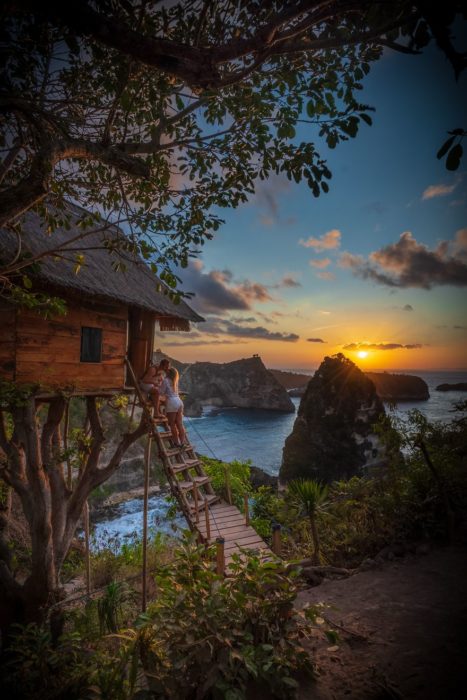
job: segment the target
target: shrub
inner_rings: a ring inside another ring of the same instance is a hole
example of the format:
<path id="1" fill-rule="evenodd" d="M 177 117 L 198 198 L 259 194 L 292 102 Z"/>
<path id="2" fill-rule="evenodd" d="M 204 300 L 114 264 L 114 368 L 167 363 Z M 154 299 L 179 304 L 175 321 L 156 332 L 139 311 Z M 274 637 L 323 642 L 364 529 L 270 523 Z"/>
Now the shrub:
<path id="1" fill-rule="evenodd" d="M 229 463 L 203 456 L 201 458 L 206 474 L 210 477 L 214 490 L 226 500 L 228 499 L 227 486 L 229 482 L 233 505 L 234 504 L 243 510 L 244 495 L 251 493 L 252 489 L 250 481 L 250 461 L 243 462 L 236 460 Z"/>
<path id="2" fill-rule="evenodd" d="M 295 574 L 287 574 L 282 563 L 263 561 L 249 552 L 237 557 L 231 568 L 232 577 L 220 578 L 203 556 L 205 551 L 187 539 L 177 551 L 175 561 L 157 575 L 158 598 L 149 608 L 146 624 L 141 631 L 140 644 L 142 659 L 150 688 L 158 697 L 183 699 L 195 696 L 201 698 L 244 698 L 247 689 L 254 681 L 268 687 L 271 697 L 292 697 L 298 684 L 292 676 L 298 671 L 313 672 L 312 663 L 301 642 L 309 634 L 309 623 L 292 607 L 296 595 Z"/>

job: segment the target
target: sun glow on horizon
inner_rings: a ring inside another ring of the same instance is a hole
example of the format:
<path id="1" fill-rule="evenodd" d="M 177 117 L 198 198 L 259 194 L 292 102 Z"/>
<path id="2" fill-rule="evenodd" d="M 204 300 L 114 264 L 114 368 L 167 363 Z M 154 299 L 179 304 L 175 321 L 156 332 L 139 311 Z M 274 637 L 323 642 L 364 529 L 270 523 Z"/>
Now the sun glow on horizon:
<path id="1" fill-rule="evenodd" d="M 357 356 L 362 359 L 365 359 L 368 355 L 368 351 L 365 351 L 361 350 L 357 352 Z"/>

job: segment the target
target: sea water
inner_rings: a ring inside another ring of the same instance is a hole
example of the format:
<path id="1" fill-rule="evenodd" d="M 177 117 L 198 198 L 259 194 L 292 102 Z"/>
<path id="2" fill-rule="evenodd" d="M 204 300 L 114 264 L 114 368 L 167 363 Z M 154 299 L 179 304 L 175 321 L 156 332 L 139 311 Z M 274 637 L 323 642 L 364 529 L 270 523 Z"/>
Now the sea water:
<path id="1" fill-rule="evenodd" d="M 213 409 L 207 409 L 200 418 L 185 418 L 186 428 L 194 448 L 199 453 L 225 461 L 240 460 L 250 460 L 252 464 L 273 475 L 279 472 L 285 440 L 292 431 L 296 413 L 285 413 L 255 409 Z M 396 411 L 403 419 L 411 409 L 417 408 L 431 421 L 451 421 L 455 416 L 453 410 L 456 403 L 467 399 L 466 392 L 436 392 L 436 386 L 442 383 L 453 383 L 467 382 L 467 372 L 426 372 L 408 371 L 399 373 L 415 374 L 423 378 L 429 387 L 430 397 L 427 401 L 402 402 L 397 405 Z M 111 540 L 118 549 L 118 542 L 129 542 L 139 537 L 142 530 L 142 499 L 135 499 L 121 504 L 115 511 L 112 518 L 95 524 L 93 528 L 95 547 L 102 546 Z M 149 529 L 176 536 L 187 525 L 179 514 L 174 521 L 166 518 L 169 506 L 164 495 L 155 495 L 149 501 Z M 297 411 L 301 398 L 292 398 Z"/>

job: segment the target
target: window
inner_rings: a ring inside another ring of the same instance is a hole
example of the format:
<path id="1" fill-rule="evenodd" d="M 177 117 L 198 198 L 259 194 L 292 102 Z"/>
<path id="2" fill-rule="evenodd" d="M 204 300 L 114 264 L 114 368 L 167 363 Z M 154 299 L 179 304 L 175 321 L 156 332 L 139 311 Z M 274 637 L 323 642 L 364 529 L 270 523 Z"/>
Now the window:
<path id="1" fill-rule="evenodd" d="M 81 327 L 81 347 L 80 362 L 88 362 L 99 363 L 101 362 L 102 348 L 102 329 L 94 327 Z"/>

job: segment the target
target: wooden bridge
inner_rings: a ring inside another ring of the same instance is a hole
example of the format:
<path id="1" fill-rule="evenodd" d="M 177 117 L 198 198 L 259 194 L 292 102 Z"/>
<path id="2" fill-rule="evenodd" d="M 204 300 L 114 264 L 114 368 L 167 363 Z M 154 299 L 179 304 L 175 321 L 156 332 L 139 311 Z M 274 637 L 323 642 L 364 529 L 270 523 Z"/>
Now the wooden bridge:
<path id="1" fill-rule="evenodd" d="M 233 554 L 241 549 L 268 550 L 266 543 L 249 524 L 248 509 L 244 514 L 235 506 L 222 500 L 214 491 L 209 477 L 206 473 L 191 444 L 182 448 L 172 446 L 171 434 L 167 427 L 167 419 L 153 419 L 154 429 L 152 435 L 155 439 L 159 449 L 159 454 L 173 494 L 178 502 L 191 530 L 197 532 L 201 541 L 207 545 L 223 539 L 225 561 L 226 565 L 230 562 Z"/>

